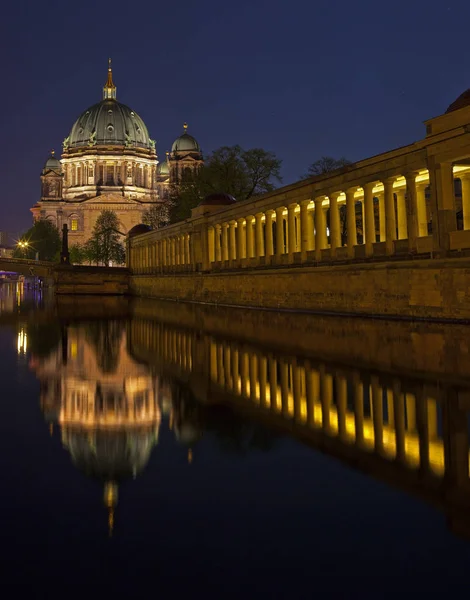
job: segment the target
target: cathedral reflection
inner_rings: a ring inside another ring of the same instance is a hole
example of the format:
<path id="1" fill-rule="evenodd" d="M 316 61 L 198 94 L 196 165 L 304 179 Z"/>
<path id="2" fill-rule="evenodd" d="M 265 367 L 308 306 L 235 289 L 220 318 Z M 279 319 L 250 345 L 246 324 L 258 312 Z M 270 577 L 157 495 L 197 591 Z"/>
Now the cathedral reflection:
<path id="1" fill-rule="evenodd" d="M 283 353 L 232 336 L 215 335 L 201 327 L 185 328 L 166 321 L 160 312 L 159 319 L 135 316 L 129 320 L 94 321 L 63 326 L 56 340 L 43 354 L 32 353 L 31 365 L 40 381 L 41 405 L 49 425 L 59 424 L 63 443 L 77 468 L 101 482 L 111 531 L 120 483 L 143 472 L 158 441 L 162 422 L 169 428 L 191 464 L 203 435 L 211 435 L 218 443 L 220 451 L 241 454 L 254 451 L 268 451 L 286 434 L 357 469 L 422 498 L 445 512 L 449 528 L 460 534 L 470 536 L 470 481 L 469 434 L 470 384 L 463 378 L 454 381 L 451 377 L 434 378 L 429 374 L 405 376 L 383 370 L 359 368 L 322 360 L 306 353 L 295 355 Z"/>

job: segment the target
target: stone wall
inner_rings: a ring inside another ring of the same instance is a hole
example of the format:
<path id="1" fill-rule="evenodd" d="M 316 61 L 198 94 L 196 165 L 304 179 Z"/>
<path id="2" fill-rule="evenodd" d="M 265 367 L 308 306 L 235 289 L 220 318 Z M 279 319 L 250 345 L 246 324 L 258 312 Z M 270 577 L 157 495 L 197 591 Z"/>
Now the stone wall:
<path id="1" fill-rule="evenodd" d="M 82 266 L 57 266 L 54 272 L 55 290 L 56 294 L 75 294 L 112 295 L 126 295 L 129 291 L 129 271 L 125 268 L 90 267 Z"/>
<path id="2" fill-rule="evenodd" d="M 138 296 L 185 301 L 263 308 L 317 311 L 323 313 L 346 314 L 394 318 L 453 319 L 470 320 L 470 259 L 460 259 L 424 260 L 353 265 L 276 269 L 169 275 L 132 275 L 130 279 L 131 293 Z"/>

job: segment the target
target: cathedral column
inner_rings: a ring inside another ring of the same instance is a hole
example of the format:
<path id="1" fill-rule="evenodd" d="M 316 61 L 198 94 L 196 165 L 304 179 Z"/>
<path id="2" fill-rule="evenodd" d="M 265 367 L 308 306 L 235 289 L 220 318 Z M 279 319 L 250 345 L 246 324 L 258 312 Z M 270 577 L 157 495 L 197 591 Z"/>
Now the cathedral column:
<path id="1" fill-rule="evenodd" d="M 284 253 L 284 217 L 283 215 L 284 211 L 284 207 L 279 207 L 275 209 L 276 215 L 276 256 L 279 257 Z"/>
<path id="2" fill-rule="evenodd" d="M 408 234 L 407 233 L 407 220 L 406 209 L 405 190 L 401 189 L 396 191 L 397 203 L 398 230 L 398 239 L 406 239 Z"/>
<path id="3" fill-rule="evenodd" d="M 253 226 L 254 216 L 248 215 L 246 218 L 246 258 L 250 259 L 254 257 L 254 235 Z"/>
<path id="4" fill-rule="evenodd" d="M 330 239 L 331 255 L 335 256 L 336 252 L 336 248 L 341 247 L 341 235 L 340 226 L 339 211 L 337 201 L 340 192 L 335 192 L 330 194 L 329 193 L 330 227 Z"/>
<path id="5" fill-rule="evenodd" d="M 374 182 L 371 182 L 363 185 L 364 195 L 364 204 L 365 226 L 365 233 L 366 255 L 370 257 L 373 253 L 373 244 L 376 240 L 373 195 Z"/>
<path id="6" fill-rule="evenodd" d="M 222 258 L 221 237 L 221 226 L 220 224 L 216 224 L 214 228 L 215 230 L 215 261 L 217 262 L 221 262 Z"/>
<path id="7" fill-rule="evenodd" d="M 245 242 L 244 229 L 245 219 L 241 218 L 237 220 L 237 259 L 239 260 L 245 258 Z"/>
<path id="8" fill-rule="evenodd" d="M 223 223 L 222 226 L 222 261 L 226 261 L 229 260 L 229 234 L 228 236 L 229 230 L 229 223 Z"/>
<path id="9" fill-rule="evenodd" d="M 264 257 L 265 253 L 264 245 L 263 224 L 262 220 L 264 215 L 263 213 L 257 213 L 255 216 L 255 257 L 257 258 Z"/>
<path id="10" fill-rule="evenodd" d="M 354 248 L 357 244 L 357 234 L 356 211 L 355 196 L 356 188 L 350 188 L 346 190 L 346 200 L 347 222 L 347 236 L 348 256 L 353 258 L 354 254 Z"/>
<path id="11" fill-rule="evenodd" d="M 388 178 L 383 181 L 384 189 L 385 206 L 386 216 L 386 250 L 387 254 L 393 254 L 395 249 L 396 231 L 395 204 L 393 188 L 395 180 L 395 178 Z"/>
<path id="12" fill-rule="evenodd" d="M 237 227 L 236 229 L 237 221 L 233 220 L 229 222 L 229 260 L 233 261 L 240 257 L 240 255 L 237 256 L 237 246 L 236 239 Z"/>
<path id="13" fill-rule="evenodd" d="M 274 210 L 267 210 L 265 214 L 265 235 L 266 241 L 265 256 L 268 257 L 272 256 L 274 254 L 273 235 L 273 218 Z"/>
<path id="14" fill-rule="evenodd" d="M 296 251 L 296 237 L 295 216 L 295 212 L 297 207 L 297 203 L 293 203 L 288 206 L 288 237 L 287 235 L 288 243 L 288 250 L 289 262 L 293 262 L 293 256 Z"/>

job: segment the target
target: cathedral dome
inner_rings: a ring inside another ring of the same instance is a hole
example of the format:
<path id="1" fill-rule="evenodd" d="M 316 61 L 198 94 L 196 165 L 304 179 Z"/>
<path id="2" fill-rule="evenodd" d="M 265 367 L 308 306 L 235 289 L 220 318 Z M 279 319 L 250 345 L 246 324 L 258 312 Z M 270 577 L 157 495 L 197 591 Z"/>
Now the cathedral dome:
<path id="1" fill-rule="evenodd" d="M 157 168 L 158 170 L 158 174 L 161 176 L 169 176 L 169 166 L 167 161 L 166 160 L 160 163 L 159 163 Z"/>
<path id="2" fill-rule="evenodd" d="M 60 161 L 55 157 L 54 152 L 55 151 L 51 151 L 51 155 L 50 156 L 47 160 L 44 166 L 43 171 L 44 173 L 51 170 L 53 171 L 60 172 L 62 170 Z"/>
<path id="3" fill-rule="evenodd" d="M 187 133 L 188 126 L 185 122 L 184 127 L 184 133 L 175 140 L 172 146 L 172 152 L 196 152 L 200 153 L 201 151 L 200 147 L 198 143 L 195 138 Z"/>
<path id="4" fill-rule="evenodd" d="M 64 149 L 72 149 L 82 147 L 89 147 L 97 145 L 113 145 L 149 149 L 154 149 L 154 141 L 150 140 L 147 128 L 140 116 L 127 106 L 112 98 L 105 98 L 100 102 L 90 107 L 79 116 L 72 128 L 69 136 L 64 142 Z"/>

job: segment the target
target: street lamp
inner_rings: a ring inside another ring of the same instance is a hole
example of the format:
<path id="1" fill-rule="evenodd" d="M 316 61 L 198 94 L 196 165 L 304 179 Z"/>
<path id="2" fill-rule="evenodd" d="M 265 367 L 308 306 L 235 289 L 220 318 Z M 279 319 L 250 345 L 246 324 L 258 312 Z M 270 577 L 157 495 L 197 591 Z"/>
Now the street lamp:
<path id="1" fill-rule="evenodd" d="M 21 240 L 18 242 L 18 246 L 22 249 L 22 254 L 24 257 L 27 248 L 29 247 L 29 243 L 26 241 Z"/>

